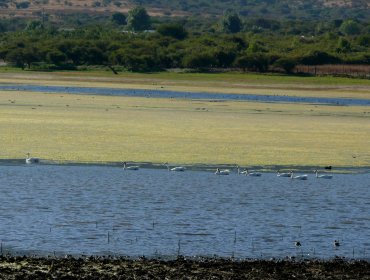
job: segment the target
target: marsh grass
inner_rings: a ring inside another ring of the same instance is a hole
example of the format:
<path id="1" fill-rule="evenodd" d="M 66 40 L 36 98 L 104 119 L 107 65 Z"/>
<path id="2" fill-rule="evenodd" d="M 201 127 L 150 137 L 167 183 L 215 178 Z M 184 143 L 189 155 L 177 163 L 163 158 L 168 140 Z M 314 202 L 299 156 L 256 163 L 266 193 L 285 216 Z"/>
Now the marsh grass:
<path id="1" fill-rule="evenodd" d="M 219 164 L 259 165 L 336 166 L 370 166 L 370 108 L 357 106 L 350 107 L 242 102 L 231 101 L 217 102 L 194 100 L 143 98 L 18 92 L 2 91 L 0 95 L 0 140 L 2 144 L 0 158 L 24 158 L 27 152 L 42 159 L 61 161 L 94 162 L 120 162 L 125 161 L 148 162 L 167 162 L 189 164 Z"/>

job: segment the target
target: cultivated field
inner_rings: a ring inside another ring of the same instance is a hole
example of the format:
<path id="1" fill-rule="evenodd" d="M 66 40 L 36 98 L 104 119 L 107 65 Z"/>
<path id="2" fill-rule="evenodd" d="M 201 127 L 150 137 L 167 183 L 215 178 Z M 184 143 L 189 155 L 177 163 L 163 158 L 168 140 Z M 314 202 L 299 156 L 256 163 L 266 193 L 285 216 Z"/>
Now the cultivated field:
<path id="1" fill-rule="evenodd" d="M 270 166 L 277 165 L 300 166 L 320 166 L 331 165 L 339 167 L 353 166 L 355 167 L 370 166 L 370 108 L 358 106 L 332 106 L 301 104 L 278 104 L 229 101 L 219 102 L 203 100 L 191 100 L 98 96 L 1 91 L 0 96 L 0 141 L 2 145 L 0 158 L 24 158 L 27 152 L 44 159 L 60 161 L 95 162 L 112 162 L 127 161 L 160 163 L 165 162 L 187 164 L 238 164 L 244 166 Z M 176 80 L 172 79 L 165 80 L 151 75 L 116 77 L 107 75 L 92 79 L 88 76 L 78 75 L 78 79 L 71 74 L 63 74 L 58 80 L 56 75 L 49 75 L 50 79 L 40 80 L 38 74 L 27 78 L 11 80 L 8 74 L 1 74 L 0 81 L 51 84 L 121 87 L 130 87 L 136 85 L 146 87 L 159 87 L 171 83 L 176 84 Z M 357 96 L 369 96 L 368 85 L 349 84 L 355 91 L 343 90 L 347 85 L 319 85 L 321 90 L 315 90 L 314 84 L 303 83 L 299 86 L 291 81 L 292 85 L 279 83 L 276 87 L 286 86 L 291 93 L 302 94 L 306 92 L 302 87 L 308 87 L 310 94 L 343 96 L 343 92 Z M 240 90 L 227 81 L 227 75 L 225 80 L 218 82 L 225 84 L 229 83 L 230 90 Z M 216 82 L 203 79 L 204 84 Z M 148 81 L 139 85 L 138 81 L 144 81 L 144 76 Z M 275 81 L 268 85 L 274 90 Z M 221 88 L 204 86 L 210 90 Z M 179 88 L 186 86 L 180 82 Z"/>

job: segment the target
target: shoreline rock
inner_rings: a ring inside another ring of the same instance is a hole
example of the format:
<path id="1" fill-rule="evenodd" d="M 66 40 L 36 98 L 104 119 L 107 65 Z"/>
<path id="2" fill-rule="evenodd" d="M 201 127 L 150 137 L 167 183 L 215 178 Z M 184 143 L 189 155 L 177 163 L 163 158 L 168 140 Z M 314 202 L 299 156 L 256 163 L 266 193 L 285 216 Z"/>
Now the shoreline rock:
<path id="1" fill-rule="evenodd" d="M 263 279 L 370 279 L 370 262 L 363 260 L 350 260 L 336 259 L 324 261 L 320 260 L 305 260 L 301 261 L 287 260 L 248 260 L 214 259 L 203 258 L 197 260 L 180 257 L 175 260 L 166 260 L 141 258 L 137 259 L 94 257 L 77 258 L 69 257 L 62 258 L 26 257 L 0 257 L 0 279 L 7 279 Z"/>

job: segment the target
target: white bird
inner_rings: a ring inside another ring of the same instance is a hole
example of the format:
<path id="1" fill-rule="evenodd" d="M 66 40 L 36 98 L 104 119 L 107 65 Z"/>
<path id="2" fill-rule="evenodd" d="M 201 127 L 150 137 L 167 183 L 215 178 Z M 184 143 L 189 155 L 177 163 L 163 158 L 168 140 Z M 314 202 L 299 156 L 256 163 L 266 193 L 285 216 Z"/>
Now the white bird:
<path id="1" fill-rule="evenodd" d="M 246 174 L 247 172 L 245 168 L 243 171 L 240 171 L 240 167 L 238 166 L 237 172 L 239 173 L 237 174 Z"/>
<path id="2" fill-rule="evenodd" d="M 291 171 L 291 179 L 303 180 L 307 180 L 308 178 L 308 176 L 306 175 L 302 175 L 294 176 L 293 171 Z"/>
<path id="3" fill-rule="evenodd" d="M 181 166 L 179 166 L 171 168 L 169 167 L 168 163 L 165 163 L 166 167 L 167 167 L 168 171 L 180 172 L 184 172 L 186 169 L 185 167 Z"/>
<path id="4" fill-rule="evenodd" d="M 249 170 L 247 169 L 245 169 L 246 173 L 244 174 L 247 176 L 251 176 L 260 177 L 262 174 L 258 172 L 249 172 Z"/>
<path id="5" fill-rule="evenodd" d="M 223 170 L 220 170 L 218 167 L 215 173 L 217 175 L 229 175 L 230 173 L 231 172 L 227 169 Z"/>
<path id="6" fill-rule="evenodd" d="M 30 158 L 30 153 L 27 153 L 26 161 L 25 159 L 26 164 L 32 164 L 39 163 L 39 158 L 31 157 Z"/>
<path id="7" fill-rule="evenodd" d="M 280 173 L 279 169 L 277 172 L 277 176 L 280 177 L 291 177 L 291 173 Z"/>
<path id="8" fill-rule="evenodd" d="M 126 170 L 139 170 L 139 166 L 127 166 L 127 163 L 125 162 L 123 162 L 123 169 Z"/>
<path id="9" fill-rule="evenodd" d="M 333 177 L 333 175 L 329 174 L 318 175 L 318 170 L 315 170 L 316 178 L 327 179 L 332 179 Z"/>

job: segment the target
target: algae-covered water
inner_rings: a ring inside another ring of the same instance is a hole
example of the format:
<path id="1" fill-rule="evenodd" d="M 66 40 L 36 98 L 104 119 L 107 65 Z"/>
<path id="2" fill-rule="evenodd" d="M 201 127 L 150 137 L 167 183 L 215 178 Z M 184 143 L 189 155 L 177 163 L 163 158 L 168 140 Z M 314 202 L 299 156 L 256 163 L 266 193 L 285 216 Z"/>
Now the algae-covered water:
<path id="1" fill-rule="evenodd" d="M 165 169 L 142 169 L 131 171 L 111 166 L 16 165 L 0 165 L 0 236 L 2 252 L 14 254 L 34 253 L 39 254 L 114 254 L 132 256 L 160 256 L 193 255 L 250 258 L 263 258 L 293 256 L 325 258 L 340 256 L 369 259 L 370 253 L 370 174 L 335 174 L 332 180 L 318 179 L 311 173 L 306 182 L 277 177 L 274 173 L 263 173 L 261 177 L 249 177 L 233 173 L 228 176 L 215 176 L 212 171 L 169 172 Z M 333 246 L 333 240 L 339 240 L 341 247 Z M 302 247 L 295 247 L 294 241 L 301 241 Z"/>

